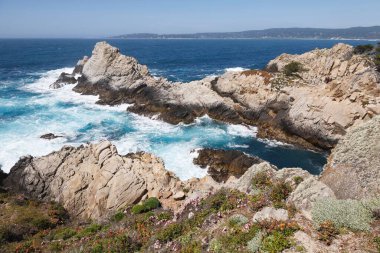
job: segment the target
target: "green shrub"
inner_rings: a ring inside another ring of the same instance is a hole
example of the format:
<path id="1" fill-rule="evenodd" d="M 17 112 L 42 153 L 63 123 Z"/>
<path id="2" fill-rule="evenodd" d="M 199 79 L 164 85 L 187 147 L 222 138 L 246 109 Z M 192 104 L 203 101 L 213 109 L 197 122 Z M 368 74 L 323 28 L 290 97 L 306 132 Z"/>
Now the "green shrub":
<path id="1" fill-rule="evenodd" d="M 137 204 L 133 206 L 131 210 L 131 211 L 133 214 L 137 214 L 145 212 L 145 209 L 143 205 Z"/>
<path id="2" fill-rule="evenodd" d="M 53 218 L 57 219 L 61 223 L 69 219 L 70 218 L 68 213 L 66 209 L 60 204 L 55 202 L 51 202 L 51 208 L 49 211 L 49 215 Z"/>
<path id="3" fill-rule="evenodd" d="M 129 237 L 125 235 L 113 235 L 97 240 L 93 245 L 85 247 L 90 249 L 90 252 L 96 253 L 113 252 L 136 252 L 140 250 L 141 246 L 139 243 L 134 241 Z"/>
<path id="4" fill-rule="evenodd" d="M 208 248 L 210 252 L 217 253 L 222 253 L 224 252 L 223 247 L 223 246 L 220 241 L 216 239 L 212 239 L 209 245 L 209 248 Z"/>
<path id="5" fill-rule="evenodd" d="M 267 174 L 267 173 L 263 171 L 264 172 L 259 172 L 254 176 L 252 180 L 252 184 L 254 187 L 255 188 L 260 189 L 264 189 L 272 185 L 270 178 Z"/>
<path id="6" fill-rule="evenodd" d="M 233 227 L 234 226 L 242 226 L 248 223 L 249 221 L 249 219 L 245 216 L 241 214 L 236 214 L 232 216 L 229 219 L 229 225 Z"/>
<path id="7" fill-rule="evenodd" d="M 380 71 L 380 54 L 377 54 L 374 59 L 374 62 L 378 71 Z"/>
<path id="8" fill-rule="evenodd" d="M 166 212 L 162 212 L 157 215 L 157 219 L 160 221 L 164 221 L 172 219 L 172 214 L 170 212 L 164 211 Z"/>
<path id="9" fill-rule="evenodd" d="M 103 253 L 105 250 L 102 243 L 99 242 L 94 245 L 93 246 L 91 250 L 92 253 Z"/>
<path id="10" fill-rule="evenodd" d="M 264 252 L 273 253 L 281 252 L 286 249 L 292 246 L 289 240 L 285 235 L 280 232 L 276 231 L 272 232 L 270 235 L 263 239 L 262 243 L 261 248 Z"/>
<path id="11" fill-rule="evenodd" d="M 238 229 L 232 229 L 228 234 L 224 235 L 222 235 L 219 239 L 220 242 L 223 246 L 224 252 L 237 252 L 241 251 L 241 249 L 246 247 L 248 243 L 259 231 L 259 227 L 257 226 L 251 226 L 248 231 L 242 229 L 236 228 Z"/>
<path id="12" fill-rule="evenodd" d="M 304 179 L 300 176 L 295 176 L 293 179 L 294 183 L 297 185 L 298 185 L 302 182 L 303 182 Z"/>
<path id="13" fill-rule="evenodd" d="M 38 218 L 34 218 L 31 223 L 40 230 L 48 229 L 53 227 L 53 225 L 49 219 L 48 218 L 40 217 L 36 217 Z"/>
<path id="14" fill-rule="evenodd" d="M 292 189 L 289 183 L 283 182 L 279 182 L 275 184 L 274 184 L 272 188 L 272 190 L 270 194 L 270 199 L 274 202 L 281 202 L 287 199 L 287 198 L 292 191 Z"/>
<path id="15" fill-rule="evenodd" d="M 225 205 L 227 201 L 227 197 L 225 193 L 223 192 L 219 192 L 209 198 L 210 208 L 216 211 L 220 210 Z"/>
<path id="16" fill-rule="evenodd" d="M 184 229 L 182 225 L 183 224 L 174 223 L 172 224 L 170 224 L 166 227 L 159 231 L 157 235 L 157 239 L 163 242 L 167 242 L 177 238 L 182 235 L 182 233 Z"/>
<path id="17" fill-rule="evenodd" d="M 63 250 L 63 246 L 59 243 L 61 242 L 52 242 L 49 246 L 50 251 L 53 252 L 61 252 Z"/>
<path id="18" fill-rule="evenodd" d="M 153 197 L 144 201 L 141 205 L 139 204 L 132 207 L 131 211 L 133 214 L 137 214 L 147 212 L 155 209 L 161 206 L 161 205 L 158 199 L 154 197 Z"/>
<path id="19" fill-rule="evenodd" d="M 154 197 L 152 197 L 150 198 L 145 201 L 144 200 L 144 205 L 147 209 L 152 210 L 157 208 L 161 206 L 161 205 L 158 199 Z"/>
<path id="20" fill-rule="evenodd" d="M 202 251 L 202 247 L 200 242 L 198 241 L 192 241 L 188 243 L 184 245 L 183 245 L 180 252 L 183 253 L 201 253 Z"/>
<path id="21" fill-rule="evenodd" d="M 8 242 L 19 241 L 23 239 L 23 236 L 21 235 L 16 234 L 12 231 L 12 227 L 10 226 L 1 226 L 0 229 L 0 244 Z"/>
<path id="22" fill-rule="evenodd" d="M 379 253 L 380 253 L 380 236 L 378 236 L 374 238 L 374 242 L 376 246 Z"/>
<path id="23" fill-rule="evenodd" d="M 370 223 L 373 221 L 372 212 L 376 205 L 377 201 L 373 200 L 374 201 L 343 200 L 331 199 L 321 199 L 315 203 L 312 212 L 313 221 L 318 225 L 326 221 L 330 221 L 338 228 L 343 228 L 345 227 L 353 230 L 368 231 L 370 230 Z"/>
<path id="24" fill-rule="evenodd" d="M 301 63 L 297 62 L 292 62 L 284 66 L 283 71 L 286 76 L 297 76 L 297 73 L 304 71 L 305 71 Z"/>
<path id="25" fill-rule="evenodd" d="M 90 225 L 78 233 L 77 236 L 80 238 L 92 235 L 96 233 L 102 229 L 102 226 L 98 224 L 92 224 Z"/>
<path id="26" fill-rule="evenodd" d="M 34 241 L 26 241 L 21 243 L 16 246 L 15 252 L 20 253 L 26 253 L 37 252 L 41 252 L 41 249 L 37 246 L 36 246 Z"/>
<path id="27" fill-rule="evenodd" d="M 263 233 L 261 232 L 259 232 L 259 233 L 247 243 L 247 250 L 250 252 L 254 253 L 259 252 L 259 250 L 261 246 L 263 237 Z"/>
<path id="28" fill-rule="evenodd" d="M 117 222 L 121 221 L 125 216 L 126 215 L 122 212 L 117 212 L 112 218 L 111 220 Z"/>
<path id="29" fill-rule="evenodd" d="M 324 242 L 328 245 L 330 245 L 335 238 L 339 233 L 334 224 L 330 221 L 325 221 L 320 224 L 318 230 L 318 239 Z"/>
<path id="30" fill-rule="evenodd" d="M 66 240 L 76 235 L 77 234 L 76 231 L 70 228 L 66 228 L 60 231 L 55 234 L 54 239 L 61 239 Z"/>
<path id="31" fill-rule="evenodd" d="M 354 48 L 354 54 L 362 54 L 370 52 L 374 49 L 374 46 L 371 44 L 367 44 L 365 45 L 359 45 Z"/>

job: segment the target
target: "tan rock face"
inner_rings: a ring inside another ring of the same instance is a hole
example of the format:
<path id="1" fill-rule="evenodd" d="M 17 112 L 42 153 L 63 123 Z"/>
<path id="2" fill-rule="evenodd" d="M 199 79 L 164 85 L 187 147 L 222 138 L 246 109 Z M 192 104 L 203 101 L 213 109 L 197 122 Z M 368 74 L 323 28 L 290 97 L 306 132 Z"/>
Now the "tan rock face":
<path id="1" fill-rule="evenodd" d="M 350 198 L 355 199 L 378 197 L 380 194 L 380 117 L 378 116 L 356 127 L 351 128 L 346 135 L 333 150 L 328 163 L 321 177 L 321 181 L 328 185 L 335 193 L 338 198 L 346 199 Z"/>
<path id="2" fill-rule="evenodd" d="M 282 221 L 286 221 L 289 219 L 288 212 L 287 210 L 281 209 L 276 209 L 272 207 L 264 207 L 263 209 L 256 213 L 255 214 L 253 217 L 253 221 L 255 222 L 259 222 L 271 220 Z"/>
<path id="3" fill-rule="evenodd" d="M 130 85 L 139 80 L 146 78 L 152 78 L 150 75 L 147 67 L 138 63 L 135 58 L 122 55 L 117 48 L 111 46 L 105 42 L 100 42 L 96 44 L 91 56 L 87 62 L 83 65 L 83 75 L 87 77 L 89 82 L 95 83 L 106 80 L 112 88 L 117 89 Z"/>
<path id="4" fill-rule="evenodd" d="M 338 44 L 330 49 L 319 49 L 300 55 L 292 55 L 284 54 L 273 60 L 268 65 L 268 69 L 278 69 L 267 82 L 261 75 L 255 74 L 248 75 L 240 73 L 227 73 L 220 77 L 214 85 L 221 93 L 228 94 L 247 109 L 258 123 L 264 123 L 265 127 L 259 129 L 259 133 L 262 137 L 274 135 L 278 135 L 278 132 L 265 130 L 266 127 L 273 127 L 294 135 L 323 148 L 332 148 L 345 133 L 350 126 L 361 123 L 379 112 L 380 77 L 372 62 L 364 56 L 354 55 L 352 46 L 342 44 Z M 281 73 L 285 66 L 292 62 L 300 62 L 305 70 L 299 73 L 301 78 L 293 77 L 287 77 Z"/>
<path id="5" fill-rule="evenodd" d="M 119 155 L 115 147 L 108 141 L 104 141 L 97 144 L 91 144 L 87 146 L 73 147 L 65 147 L 58 151 L 39 158 L 23 157 L 11 170 L 4 184 L 13 191 L 26 194 L 35 198 L 46 201 L 55 201 L 61 203 L 73 216 L 98 220 L 105 219 L 120 209 L 129 205 L 135 204 L 149 197 L 157 197 L 164 208 L 169 208 L 176 212 L 181 211 L 188 203 L 206 197 L 222 188 L 228 188 L 255 194 L 256 190 L 252 184 L 252 179 L 260 172 L 264 172 L 273 179 L 288 182 L 295 189 L 288 200 L 306 213 L 318 197 L 334 197 L 334 193 L 314 176 L 299 168 L 291 168 L 280 170 L 265 161 L 251 166 L 241 177 L 230 176 L 226 182 L 217 182 L 210 176 L 199 178 L 194 178 L 183 182 L 165 169 L 161 160 L 148 153 L 134 153 L 123 156 Z M 294 182 L 294 177 L 301 177 L 304 181 L 297 186 Z"/>
<path id="6" fill-rule="evenodd" d="M 71 213 L 82 218 L 92 218 L 97 219 L 102 218 L 124 206 L 139 202 L 144 196 L 158 196 L 160 192 L 176 189 L 176 184 L 179 180 L 172 174 L 165 169 L 161 160 L 147 153 L 130 154 L 126 156 L 120 156 L 115 147 L 108 140 L 95 145 L 83 146 L 78 148 L 66 147 L 59 151 L 43 157 L 38 158 L 26 157 L 21 159 L 11 170 L 10 174 L 5 183 L 15 190 L 24 192 L 40 199 L 48 201 L 53 200 L 61 203 Z"/>
<path id="7" fill-rule="evenodd" d="M 255 70 L 240 72 L 228 72 L 219 77 L 208 77 L 202 80 L 185 83 L 172 83 L 163 78 L 153 78 L 149 73 L 147 67 L 139 64 L 136 59 L 122 55 L 117 49 L 103 42 L 96 44 L 93 54 L 83 65 L 83 74 L 74 90 L 81 93 L 99 95 L 101 103 L 111 104 L 128 103 L 134 104 L 127 110 L 149 116 L 155 115 L 168 122 L 175 124 L 181 122 L 190 123 L 198 117 L 206 114 L 215 119 L 233 123 L 243 123 L 259 126 L 259 137 L 272 138 L 309 147 L 315 146 L 327 149 L 333 148 L 350 126 L 358 124 L 380 113 L 380 77 L 372 62 L 364 56 L 353 54 L 353 47 L 341 43 L 330 49 L 317 49 L 301 55 L 292 55 L 284 54 L 271 61 L 268 65 L 268 69 L 277 69 L 274 73 Z M 299 73 L 299 78 L 286 76 L 281 72 L 285 66 L 294 61 L 300 62 L 305 70 Z"/>

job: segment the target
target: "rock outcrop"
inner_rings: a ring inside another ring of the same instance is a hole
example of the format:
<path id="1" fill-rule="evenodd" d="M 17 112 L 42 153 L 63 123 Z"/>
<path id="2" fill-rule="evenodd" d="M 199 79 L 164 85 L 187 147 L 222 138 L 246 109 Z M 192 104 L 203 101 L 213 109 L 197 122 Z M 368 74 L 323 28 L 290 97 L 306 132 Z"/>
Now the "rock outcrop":
<path id="1" fill-rule="evenodd" d="M 50 140 L 58 138 L 63 137 L 63 136 L 52 134 L 54 133 L 46 133 L 48 134 L 44 134 L 40 136 L 40 138 Z"/>
<path id="2" fill-rule="evenodd" d="M 88 60 L 88 56 L 84 56 L 83 59 L 78 61 L 72 73 L 72 75 L 81 74 L 82 74 L 84 65 Z"/>
<path id="3" fill-rule="evenodd" d="M 254 70 L 239 72 L 228 72 L 218 77 L 208 77 L 202 80 L 187 83 L 171 82 L 163 78 L 151 77 L 147 67 L 138 63 L 136 59 L 122 55 L 119 50 L 104 42 L 96 43 L 92 56 L 84 62 L 82 74 L 74 90 L 83 94 L 99 95 L 99 103 L 113 105 L 123 103 L 134 104 L 127 110 L 149 116 L 157 115 L 162 120 L 176 124 L 180 122 L 191 123 L 196 118 L 207 114 L 212 118 L 226 122 L 258 125 L 259 137 L 276 139 L 312 148 L 317 147 L 325 149 L 333 148 L 349 127 L 360 123 L 380 113 L 379 97 L 380 91 L 380 76 L 371 60 L 361 55 L 354 55 L 352 46 L 339 44 L 330 49 L 319 49 L 300 55 L 282 55 L 270 62 L 266 71 Z M 290 62 L 298 62 L 304 67 L 296 76 L 286 76 L 282 70 Z"/>
<path id="4" fill-rule="evenodd" d="M 358 199 L 376 197 L 380 196 L 380 116 L 378 116 L 356 127 L 351 128 L 345 136 L 332 151 L 330 157 L 321 177 L 321 181 L 328 185 L 335 193 L 338 198 L 345 199 Z"/>
<path id="5" fill-rule="evenodd" d="M 260 126 L 258 135 L 262 137 L 274 137 L 284 135 L 281 132 L 297 136 L 306 141 L 322 148 L 333 148 L 350 126 L 358 124 L 380 113 L 380 107 L 378 98 L 380 93 L 380 76 L 372 62 L 365 56 L 353 54 L 353 47 L 343 44 L 338 44 L 330 49 L 319 49 L 300 55 L 293 55 L 283 54 L 269 63 L 267 69 L 272 73 L 259 71 L 247 71 L 240 73 L 227 73 L 220 77 L 214 85 L 214 89 L 219 91 L 222 95 L 227 94 L 237 102 L 248 109 Z M 287 76 L 282 72 L 286 65 L 293 62 L 299 62 L 304 70 L 299 72 L 296 76 Z"/>
<path id="6" fill-rule="evenodd" d="M 119 155 L 115 147 L 108 141 L 104 141 L 97 144 L 75 147 L 64 146 L 61 150 L 42 157 L 36 158 L 29 156 L 23 157 L 14 166 L 4 181 L 3 186 L 17 193 L 22 193 L 33 198 L 45 201 L 54 201 L 60 203 L 75 217 L 83 219 L 89 218 L 97 220 L 105 219 L 120 209 L 137 203 L 149 197 L 158 197 L 163 207 L 178 211 L 193 200 L 203 198 L 223 188 L 235 189 L 247 193 L 255 193 L 257 189 L 252 186 L 252 179 L 260 172 L 266 172 L 272 180 L 289 182 L 295 190 L 293 194 L 289 197 L 289 201 L 301 209 L 309 210 L 314 202 L 320 197 L 334 197 L 332 191 L 315 177 L 299 168 L 291 168 L 279 170 L 271 164 L 253 159 L 253 165 L 246 169 L 225 175 L 221 174 L 224 180 L 220 180 L 220 175 L 214 180 L 213 175 L 181 181 L 172 173 L 166 170 L 162 161 L 154 156 L 143 152 L 130 154 L 123 156 Z M 298 185 L 292 184 L 295 176 L 306 180 Z M 219 165 L 215 163 L 212 166 L 221 171 L 226 167 L 226 162 Z M 239 153 L 234 160 L 243 160 L 244 156 Z M 216 159 L 219 163 L 219 155 L 217 151 Z M 243 161 L 242 166 L 247 164 Z M 235 157 L 235 153 L 230 157 Z"/>
<path id="7" fill-rule="evenodd" d="M 59 77 L 54 83 L 50 85 L 50 88 L 55 89 L 61 88 L 67 84 L 74 84 L 78 81 L 77 80 L 73 74 L 69 74 L 64 72 L 62 72 Z"/>
<path id="8" fill-rule="evenodd" d="M 224 182 L 231 176 L 238 178 L 244 174 L 253 164 L 257 164 L 263 162 L 260 158 L 254 157 L 247 155 L 240 151 L 232 150 L 202 149 L 198 151 L 198 157 L 194 159 L 194 163 L 198 165 L 203 168 L 207 168 L 209 174 L 215 181 L 220 182 Z"/>
<path id="9" fill-rule="evenodd" d="M 97 219 L 104 218 L 124 206 L 136 203 L 149 196 L 158 196 L 160 192 L 175 190 L 179 180 L 171 173 L 166 171 L 161 160 L 147 153 L 130 154 L 125 156 L 120 156 L 115 147 L 108 140 L 97 144 L 93 144 L 76 148 L 72 147 L 64 147 L 59 151 L 40 158 L 24 157 L 12 168 L 4 183 L 14 191 L 21 192 L 41 200 L 59 202 L 74 216 Z"/>

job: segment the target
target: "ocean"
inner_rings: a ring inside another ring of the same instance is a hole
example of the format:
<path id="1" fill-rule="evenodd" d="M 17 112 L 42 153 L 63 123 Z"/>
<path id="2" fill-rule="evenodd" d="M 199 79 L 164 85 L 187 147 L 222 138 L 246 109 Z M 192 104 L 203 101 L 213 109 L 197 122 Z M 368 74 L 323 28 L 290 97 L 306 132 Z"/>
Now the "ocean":
<path id="1" fill-rule="evenodd" d="M 80 95 L 72 91 L 73 84 L 57 90 L 49 90 L 49 85 L 54 82 L 62 71 L 70 72 L 77 61 L 85 55 L 90 56 L 95 43 L 101 40 L 89 39 L 1 39 L 0 44 L 0 166 L 7 173 L 22 155 L 42 156 L 59 149 L 64 145 L 79 145 L 104 139 L 112 140 L 121 154 L 139 151 L 151 152 L 164 160 L 167 169 L 173 171 L 182 179 L 205 176 L 207 172 L 192 163 L 197 149 L 207 147 L 211 148 L 236 149 L 259 157 L 272 163 L 280 168 L 289 167 L 301 167 L 314 174 L 319 174 L 326 162 L 327 154 L 301 149 L 275 141 L 256 139 L 256 128 L 217 122 L 207 117 L 200 118 L 192 124 L 173 125 L 157 120 L 126 112 L 127 105 L 111 107 L 95 104 L 97 97 Z M 263 68 L 268 61 L 283 53 L 299 54 L 317 48 L 330 47 L 341 41 L 325 40 L 107 40 L 110 44 L 119 48 L 123 54 L 135 57 L 142 64 L 146 64 L 154 75 L 162 76 L 174 81 L 191 81 L 233 70 L 259 68 Z M 48 132 L 64 136 L 50 141 L 38 137 Z M 363 41 L 342 41 L 351 45 L 363 44 Z"/>

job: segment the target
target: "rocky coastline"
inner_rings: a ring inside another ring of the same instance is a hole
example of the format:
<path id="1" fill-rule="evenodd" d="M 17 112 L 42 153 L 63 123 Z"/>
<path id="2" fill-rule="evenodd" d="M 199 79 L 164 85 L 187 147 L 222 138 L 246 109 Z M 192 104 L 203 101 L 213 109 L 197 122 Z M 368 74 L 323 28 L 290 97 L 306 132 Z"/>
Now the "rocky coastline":
<path id="1" fill-rule="evenodd" d="M 271 61 L 265 70 L 256 70 L 240 72 L 228 72 L 221 76 L 211 77 L 188 83 L 170 82 L 164 78 L 153 77 L 146 66 L 139 64 L 136 59 L 121 54 L 119 50 L 104 42 L 96 44 L 91 58 L 80 61 L 77 70 L 83 69 L 74 90 L 82 94 L 99 95 L 98 103 L 112 105 L 124 103 L 132 104 L 128 111 L 148 116 L 158 115 L 159 118 L 172 124 L 193 122 L 196 118 L 207 114 L 213 119 L 236 124 L 244 123 L 257 126 L 259 137 L 271 138 L 309 148 L 329 149 L 333 148 L 349 127 L 367 120 L 380 112 L 378 83 L 380 79 L 379 72 L 367 56 L 354 54 L 354 47 L 343 44 L 339 44 L 330 49 L 319 49 L 300 55 L 282 55 Z M 285 67 L 294 61 L 302 65 L 302 69 L 291 75 L 284 74 Z"/>
<path id="2" fill-rule="evenodd" d="M 21 246 L 17 243 L 23 240 L 36 240 L 37 235 L 45 239 L 36 246 L 28 245 L 43 252 L 51 250 L 52 245 L 58 245 L 60 250 L 71 252 L 78 246 L 89 252 L 100 243 L 103 251 L 120 243 L 127 252 L 375 252 L 377 246 L 380 251 L 380 115 L 380 74 L 368 55 L 355 54 L 353 46 L 338 44 L 330 49 L 317 49 L 301 55 L 284 54 L 269 62 L 265 70 L 233 72 L 188 83 L 170 82 L 164 78 L 151 76 L 147 67 L 138 63 L 136 59 L 121 54 L 119 50 L 104 42 L 95 45 L 92 56 L 81 59 L 72 73 L 63 73 L 50 88 L 57 89 L 68 83 L 77 83 L 73 90 L 82 94 L 99 95 L 99 104 L 115 105 L 125 103 L 131 104 L 129 111 L 148 116 L 156 116 L 160 119 L 173 124 L 193 122 L 196 118 L 205 115 L 224 122 L 257 126 L 260 138 L 271 138 L 307 148 L 330 150 L 328 163 L 320 176 L 315 176 L 300 168 L 279 169 L 265 161 L 234 150 L 201 149 L 193 162 L 208 170 L 208 176 L 183 181 L 167 170 L 162 160 L 149 153 L 142 152 L 120 155 L 112 142 L 104 141 L 75 147 L 65 146 L 60 150 L 42 157 L 23 156 L 13 167 L 8 175 L 0 174 L 0 216 L 15 225 L 0 224 L 0 242 L 7 242 L 0 249 L 6 252 Z M 38 223 L 28 209 L 38 210 L 48 221 Z M 61 236 L 61 229 L 71 230 L 71 236 Z M 51 241 L 43 229 L 55 233 Z M 47 134 L 44 138 L 56 138 L 55 134 Z M 33 200 L 45 206 L 40 210 Z M 60 204 L 61 209 L 50 203 Z"/>

